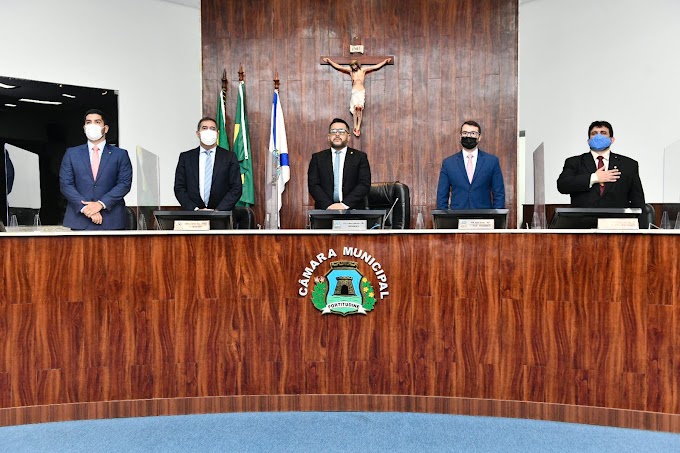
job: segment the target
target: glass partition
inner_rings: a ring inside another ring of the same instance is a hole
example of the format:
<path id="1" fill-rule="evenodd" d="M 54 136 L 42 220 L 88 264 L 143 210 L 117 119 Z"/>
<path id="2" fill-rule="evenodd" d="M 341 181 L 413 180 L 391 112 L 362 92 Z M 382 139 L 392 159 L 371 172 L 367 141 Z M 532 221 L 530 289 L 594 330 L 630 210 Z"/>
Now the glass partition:
<path id="1" fill-rule="evenodd" d="M 4 225 L 8 225 L 7 194 L 11 191 L 14 178 L 14 170 L 11 161 L 3 143 L 0 143 L 0 147 L 3 149 L 3 155 L 0 161 L 0 220 Z"/>
<path id="2" fill-rule="evenodd" d="M 680 168 L 680 140 L 664 148 L 664 158 L 663 191 L 663 203 L 680 203 L 680 178 L 677 177 L 677 169 Z"/>
<path id="3" fill-rule="evenodd" d="M 156 226 L 153 223 L 153 210 L 160 210 L 160 182 L 159 157 L 153 153 L 137 145 L 136 152 L 137 195 L 137 229 L 152 229 Z"/>
<path id="4" fill-rule="evenodd" d="M 41 201 L 41 192 L 39 158 L 37 154 L 9 144 L 5 144 L 5 162 L 8 220 L 8 225 L 15 226 L 33 226 L 40 213 Z"/>
<path id="5" fill-rule="evenodd" d="M 533 154 L 534 192 L 534 213 L 532 217 L 531 229 L 539 228 L 543 229 L 547 228 L 546 212 L 545 207 L 545 162 L 544 143 L 541 143 L 536 149 Z"/>

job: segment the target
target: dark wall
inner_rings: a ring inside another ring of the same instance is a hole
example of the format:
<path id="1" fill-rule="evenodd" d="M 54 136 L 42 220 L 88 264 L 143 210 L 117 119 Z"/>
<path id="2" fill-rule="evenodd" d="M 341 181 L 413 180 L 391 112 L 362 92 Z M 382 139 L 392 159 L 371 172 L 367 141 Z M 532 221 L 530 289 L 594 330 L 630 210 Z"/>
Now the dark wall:
<path id="1" fill-rule="evenodd" d="M 367 99 L 361 138 L 352 138 L 349 145 L 368 152 L 374 181 L 398 180 L 410 185 L 413 222 L 420 206 L 425 214 L 426 226 L 432 227 L 428 212 L 436 205 L 436 186 L 442 159 L 459 150 L 459 127 L 464 120 L 473 119 L 481 123 L 484 132 L 480 148 L 499 156 L 506 185 L 506 202 L 512 213 L 509 224 L 515 225 L 516 176 L 518 0 L 357 0 L 345 2 L 305 0 L 202 0 L 203 108 L 205 114 L 214 115 L 223 69 L 227 70 L 229 85 L 227 108 L 229 135 L 232 140 L 239 64 L 243 65 L 246 75 L 251 142 L 255 155 L 256 213 L 259 221 L 264 218 L 265 150 L 268 146 L 274 74 L 276 70 L 281 81 L 280 94 L 285 116 L 291 165 L 291 179 L 283 195 L 282 226 L 286 228 L 303 227 L 304 212 L 313 205 L 307 190 L 306 171 L 311 154 L 327 147 L 327 126 L 332 117 L 340 116 L 352 124 L 348 106 L 351 86 L 350 77 L 319 63 L 322 55 L 349 55 L 350 36 L 360 36 L 367 55 L 394 55 L 395 63 L 367 76 Z"/>

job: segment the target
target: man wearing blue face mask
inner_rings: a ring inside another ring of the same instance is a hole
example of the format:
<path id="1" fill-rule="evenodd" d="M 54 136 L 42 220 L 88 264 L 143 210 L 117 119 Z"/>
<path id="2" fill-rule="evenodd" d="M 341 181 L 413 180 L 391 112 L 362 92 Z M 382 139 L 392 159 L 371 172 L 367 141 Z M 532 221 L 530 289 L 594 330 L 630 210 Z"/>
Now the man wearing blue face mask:
<path id="1" fill-rule="evenodd" d="M 639 174 L 637 161 L 610 151 L 610 147 L 615 141 L 612 125 L 605 121 L 595 121 L 590 126 L 588 132 L 590 152 L 581 155 L 568 158 L 565 162 L 563 170 L 557 181 L 557 185 L 559 193 L 571 195 L 571 207 L 594 208 L 643 208 L 645 204 L 644 194 Z"/>

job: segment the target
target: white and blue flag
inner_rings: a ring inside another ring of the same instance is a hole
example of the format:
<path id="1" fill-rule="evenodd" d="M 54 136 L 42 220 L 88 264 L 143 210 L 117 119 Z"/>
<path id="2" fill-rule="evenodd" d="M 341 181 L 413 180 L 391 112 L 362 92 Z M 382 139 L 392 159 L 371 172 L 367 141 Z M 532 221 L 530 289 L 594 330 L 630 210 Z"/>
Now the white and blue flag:
<path id="1" fill-rule="evenodd" d="M 274 90 L 271 120 L 271 127 L 269 147 L 270 157 L 269 161 L 274 162 L 275 157 L 277 164 L 276 173 L 271 173 L 274 184 L 278 189 L 278 193 L 274 195 L 274 190 L 267 190 L 268 204 L 275 211 L 278 220 L 282 204 L 281 197 L 286 185 L 290 178 L 290 174 L 289 159 L 285 126 L 283 113 L 280 101 L 278 90 Z"/>

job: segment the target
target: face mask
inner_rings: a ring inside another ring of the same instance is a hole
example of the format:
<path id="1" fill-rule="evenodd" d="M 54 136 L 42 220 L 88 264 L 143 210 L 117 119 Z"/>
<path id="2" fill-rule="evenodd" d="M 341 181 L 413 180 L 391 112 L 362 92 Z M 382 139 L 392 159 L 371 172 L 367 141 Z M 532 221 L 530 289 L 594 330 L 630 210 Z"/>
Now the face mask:
<path id="1" fill-rule="evenodd" d="M 84 128 L 86 136 L 90 141 L 96 141 L 100 139 L 103 135 L 103 128 L 95 124 L 87 124 Z"/>
<path id="2" fill-rule="evenodd" d="M 473 137 L 462 137 L 461 140 L 461 145 L 466 149 L 473 149 L 477 146 L 478 142 L 478 139 Z"/>
<path id="3" fill-rule="evenodd" d="M 588 143 L 591 150 L 596 151 L 602 151 L 610 147 L 612 142 L 611 143 L 611 138 L 601 134 L 597 134 L 589 139 Z"/>
<path id="4" fill-rule="evenodd" d="M 201 130 L 200 133 L 200 139 L 202 143 L 206 145 L 211 146 L 215 144 L 217 140 L 217 132 L 213 130 L 208 129 L 206 130 Z"/>

